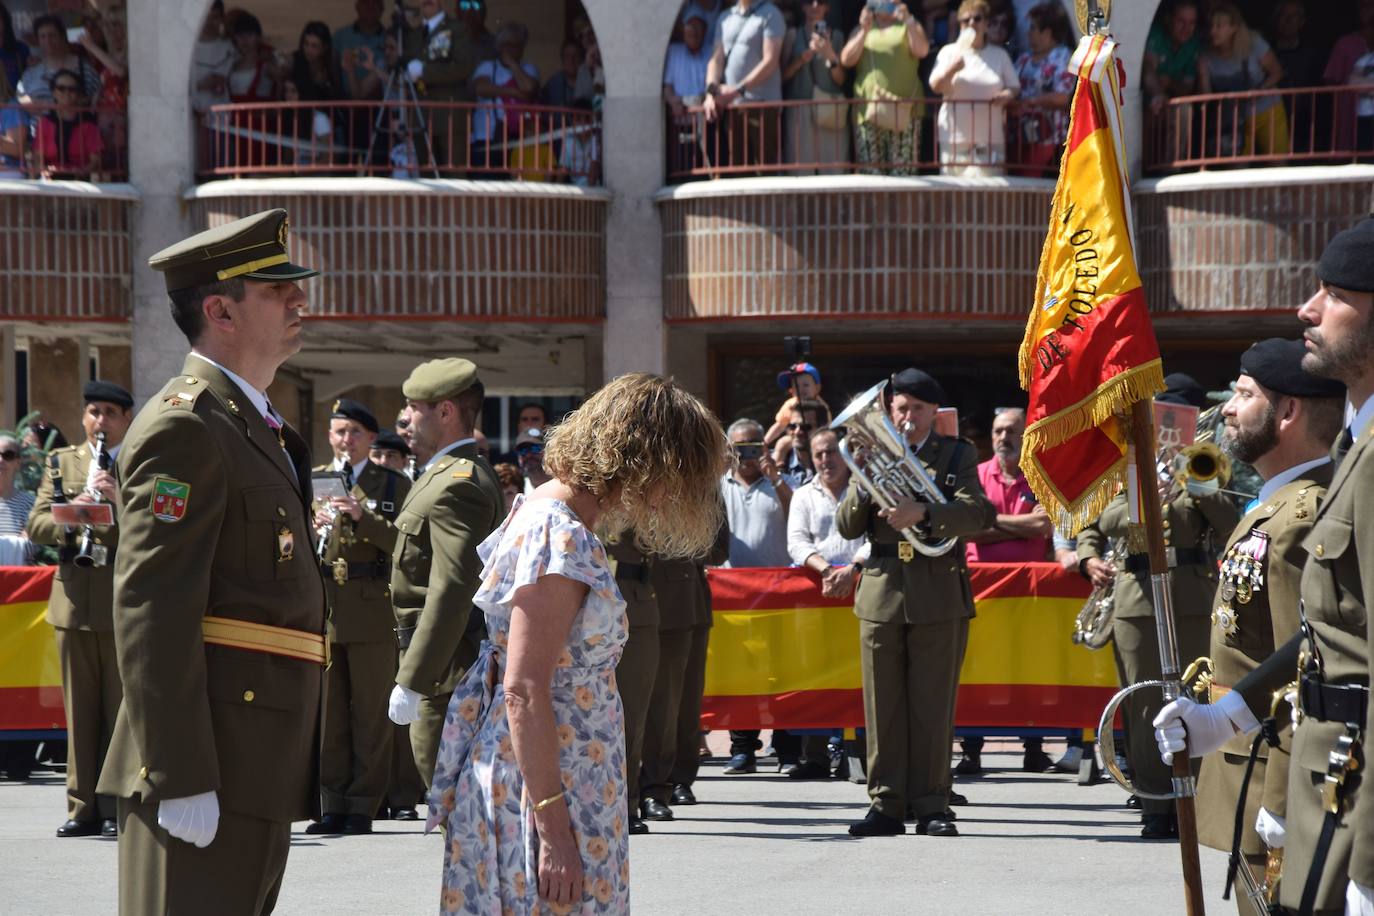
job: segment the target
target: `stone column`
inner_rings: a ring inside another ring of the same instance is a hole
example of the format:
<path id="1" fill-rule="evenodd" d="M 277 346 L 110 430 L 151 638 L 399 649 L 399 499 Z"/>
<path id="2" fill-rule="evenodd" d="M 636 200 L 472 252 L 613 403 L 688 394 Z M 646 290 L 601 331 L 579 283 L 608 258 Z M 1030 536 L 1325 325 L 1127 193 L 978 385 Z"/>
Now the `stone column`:
<path id="1" fill-rule="evenodd" d="M 131 222 L 133 273 L 132 366 L 133 393 L 140 403 L 157 392 L 171 375 L 178 371 L 189 345 L 171 319 L 163 276 L 147 267 L 148 256 L 194 231 L 186 217 L 181 194 L 193 182 L 195 154 L 190 106 L 189 75 L 192 51 L 208 4 L 205 0 L 187 3 L 180 0 L 128 0 L 129 23 L 156 23 L 156 28 L 129 29 L 130 91 L 130 178 L 141 194 L 141 202 L 134 210 Z"/>
<path id="2" fill-rule="evenodd" d="M 29 410 L 42 412 L 44 418 L 58 427 L 71 444 L 84 440 L 80 418 L 83 412 L 82 389 L 89 369 L 82 359 L 86 349 L 73 336 L 47 339 L 30 339 L 28 348 Z"/>
<path id="3" fill-rule="evenodd" d="M 673 19 L 679 7 L 677 0 L 644 0 L 635 4 L 617 0 L 586 0 L 585 4 L 599 40 L 608 85 L 603 112 L 603 176 L 613 196 L 607 220 L 607 296 L 602 372 L 606 380 L 630 371 L 664 372 L 666 367 L 662 293 L 662 236 L 658 211 L 652 196 L 662 187 L 664 175 L 662 68 Z"/>

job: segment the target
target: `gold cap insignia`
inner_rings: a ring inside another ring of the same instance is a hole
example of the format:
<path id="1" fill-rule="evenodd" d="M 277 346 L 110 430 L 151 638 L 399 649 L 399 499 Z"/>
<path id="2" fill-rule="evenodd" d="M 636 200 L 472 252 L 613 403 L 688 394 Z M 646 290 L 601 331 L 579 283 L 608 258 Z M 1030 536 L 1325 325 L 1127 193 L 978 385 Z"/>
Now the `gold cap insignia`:
<path id="1" fill-rule="evenodd" d="M 287 246 L 288 235 L 289 229 L 289 218 L 284 218 L 281 222 L 278 229 L 278 242 L 284 250 Z"/>

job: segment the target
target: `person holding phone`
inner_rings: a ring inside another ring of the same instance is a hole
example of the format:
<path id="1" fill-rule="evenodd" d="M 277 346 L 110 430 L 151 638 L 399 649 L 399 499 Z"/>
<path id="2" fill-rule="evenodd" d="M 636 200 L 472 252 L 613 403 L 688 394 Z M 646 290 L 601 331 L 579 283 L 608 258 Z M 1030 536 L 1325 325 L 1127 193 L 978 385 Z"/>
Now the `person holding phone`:
<path id="1" fill-rule="evenodd" d="M 805 0 L 804 21 L 798 26 L 789 28 L 783 46 L 783 90 L 785 100 L 810 100 L 813 104 L 789 107 L 784 110 L 783 145 L 785 161 L 806 166 L 795 174 L 837 174 L 842 168 L 816 168 L 811 166 L 833 163 L 837 166 L 847 165 L 849 158 L 849 105 L 843 96 L 848 72 L 841 63 L 840 51 L 844 41 L 842 32 L 831 28 L 826 21 L 831 6 L 827 0 Z"/>
<path id="2" fill-rule="evenodd" d="M 924 116 L 924 91 L 919 73 L 920 61 L 928 55 L 930 45 L 924 29 L 903 3 L 886 0 L 869 0 L 861 12 L 859 23 L 841 52 L 841 64 L 847 68 L 856 69 L 855 96 L 868 102 L 856 109 L 854 127 L 856 157 L 862 172 L 873 174 L 915 174 L 919 148 L 920 121 Z"/>
<path id="3" fill-rule="evenodd" d="M 963 0 L 957 14 L 960 33 L 956 41 L 941 48 L 930 76 L 930 87 L 943 97 L 937 121 L 939 156 L 942 174 L 973 176 L 1000 175 L 1004 173 L 1005 153 L 1005 109 L 1019 95 L 1020 80 L 1013 62 L 1005 49 L 986 40 L 991 8 L 985 0 Z"/>

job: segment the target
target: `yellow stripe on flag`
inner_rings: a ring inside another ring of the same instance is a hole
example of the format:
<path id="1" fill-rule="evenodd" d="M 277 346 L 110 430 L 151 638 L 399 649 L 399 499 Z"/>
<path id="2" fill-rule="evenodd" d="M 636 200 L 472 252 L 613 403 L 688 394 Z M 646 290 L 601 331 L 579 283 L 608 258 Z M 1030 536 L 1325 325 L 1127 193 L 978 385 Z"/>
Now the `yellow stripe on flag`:
<path id="1" fill-rule="evenodd" d="M 23 602 L 0 605 L 0 688 L 26 687 L 60 687 L 62 682 L 60 663 L 52 627 L 44 620 L 48 602 Z"/>

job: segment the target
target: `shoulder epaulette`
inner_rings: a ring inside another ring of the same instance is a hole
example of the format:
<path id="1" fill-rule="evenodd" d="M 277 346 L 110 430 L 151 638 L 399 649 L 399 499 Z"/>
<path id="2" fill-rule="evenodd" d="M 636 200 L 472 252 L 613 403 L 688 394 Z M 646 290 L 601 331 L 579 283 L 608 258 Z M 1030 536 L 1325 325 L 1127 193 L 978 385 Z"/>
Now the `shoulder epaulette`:
<path id="1" fill-rule="evenodd" d="M 206 386 L 197 378 L 190 376 L 179 376 L 172 380 L 162 393 L 161 410 L 191 410 L 199 396 L 206 390 Z"/>

